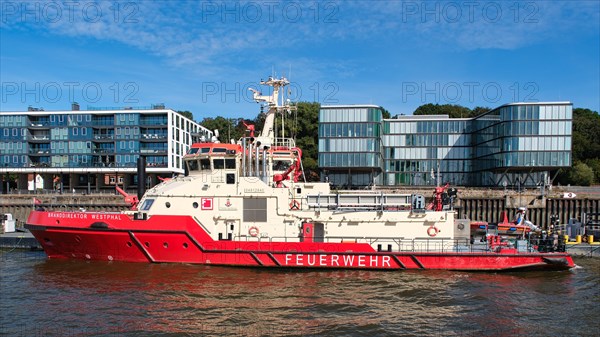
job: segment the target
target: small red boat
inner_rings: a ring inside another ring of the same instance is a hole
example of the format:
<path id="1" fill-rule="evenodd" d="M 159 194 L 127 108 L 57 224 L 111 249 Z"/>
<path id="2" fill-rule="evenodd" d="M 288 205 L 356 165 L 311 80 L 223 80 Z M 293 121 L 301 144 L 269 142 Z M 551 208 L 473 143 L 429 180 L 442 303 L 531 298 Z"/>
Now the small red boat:
<path id="1" fill-rule="evenodd" d="M 285 138 L 283 125 L 279 137 L 274 136 L 275 116 L 295 108 L 279 98 L 279 90 L 290 83 L 284 78 L 260 82 L 273 88 L 271 96 L 263 96 L 255 90 L 253 98 L 269 107 L 263 131 L 255 138 L 253 126 L 248 126 L 250 134 L 234 144 L 219 143 L 217 139 L 194 144 L 184 158 L 187 174 L 165 180 L 140 197 L 126 196 L 133 209 L 119 213 L 32 211 L 25 225 L 42 245 L 49 258 L 69 258 L 95 260 L 164 263 L 190 263 L 235 266 L 304 268 L 352 268 L 390 270 L 415 269 L 441 269 L 479 271 L 520 270 L 560 270 L 575 267 L 572 259 L 566 252 L 539 252 L 528 240 L 520 240 L 510 245 L 495 237 L 488 237 L 485 242 L 473 242 L 471 221 L 457 219 L 451 201 L 456 191 L 445 186 L 436 188 L 429 207 L 421 195 L 386 194 L 377 192 L 331 191 L 327 182 L 304 182 L 301 163 L 302 151 L 296 147 L 293 139 Z"/>

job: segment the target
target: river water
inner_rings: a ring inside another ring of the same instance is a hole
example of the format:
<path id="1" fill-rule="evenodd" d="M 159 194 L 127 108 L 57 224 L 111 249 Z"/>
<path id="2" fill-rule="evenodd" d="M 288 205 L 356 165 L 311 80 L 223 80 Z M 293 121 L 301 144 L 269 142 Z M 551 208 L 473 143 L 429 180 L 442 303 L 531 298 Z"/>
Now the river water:
<path id="1" fill-rule="evenodd" d="M 564 272 L 478 273 L 439 271 L 403 271 L 399 272 L 336 270 L 323 271 L 233 268 L 175 264 L 146 264 L 60 260 L 48 260 L 43 252 L 5 251 L 0 253 L 0 335 L 13 336 L 595 336 L 600 329 L 600 259 L 577 258 L 578 268 Z"/>

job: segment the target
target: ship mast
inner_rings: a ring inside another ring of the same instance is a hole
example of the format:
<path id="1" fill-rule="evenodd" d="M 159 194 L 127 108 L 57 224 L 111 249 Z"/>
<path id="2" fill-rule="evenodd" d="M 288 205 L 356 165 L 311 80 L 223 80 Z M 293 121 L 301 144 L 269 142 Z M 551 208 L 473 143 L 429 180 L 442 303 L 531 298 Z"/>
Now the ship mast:
<path id="1" fill-rule="evenodd" d="M 275 117 L 277 113 L 285 113 L 283 112 L 294 110 L 296 107 L 290 106 L 289 101 L 283 102 L 283 95 L 280 100 L 280 90 L 291 83 L 284 76 L 279 79 L 269 77 L 267 81 L 260 81 L 261 85 L 273 86 L 273 91 L 270 96 L 264 95 L 256 89 L 249 88 L 253 93 L 253 99 L 258 103 L 264 102 L 268 107 L 262 132 L 257 139 L 259 141 L 264 145 L 270 145 L 274 143 L 275 139 L 274 127 Z M 284 129 L 282 124 L 282 133 L 279 137 L 284 138 Z"/>

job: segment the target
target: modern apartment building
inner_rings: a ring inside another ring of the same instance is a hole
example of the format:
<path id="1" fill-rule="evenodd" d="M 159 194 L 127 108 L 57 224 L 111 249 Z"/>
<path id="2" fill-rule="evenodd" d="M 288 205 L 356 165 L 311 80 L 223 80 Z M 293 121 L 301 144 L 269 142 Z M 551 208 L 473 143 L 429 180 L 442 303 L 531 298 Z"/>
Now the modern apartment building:
<path id="1" fill-rule="evenodd" d="M 18 178 L 11 188 L 22 190 L 39 189 L 97 191 L 104 187 L 114 189 L 115 183 L 125 188 L 137 186 L 136 162 L 140 155 L 146 158 L 149 181 L 145 184 L 152 186 L 157 183 L 159 177 L 165 177 L 184 172 L 182 158 L 196 138 L 203 136 L 211 138 L 212 132 L 180 114 L 161 105 L 143 109 L 107 110 L 92 110 L 80 111 L 78 105 L 74 103 L 72 111 L 40 111 L 32 108 L 24 112 L 0 112 L 0 171 L 4 177 L 8 174 L 16 174 Z M 6 190 L 6 178 L 4 178 L 2 189 Z"/>
<path id="2" fill-rule="evenodd" d="M 441 181 L 457 185 L 482 186 L 534 186 L 549 183 L 551 170 L 571 166 L 572 102 L 535 102 L 506 104 L 474 118 L 450 118 L 445 115 L 396 116 L 390 119 L 381 119 L 381 107 L 369 105 L 322 106 L 319 118 L 319 163 L 325 177 L 335 186 L 360 187 L 372 184 L 385 185 L 435 185 L 439 176 Z M 366 135 L 369 142 L 356 139 L 349 127 L 353 130 L 373 130 Z M 371 159 L 358 167 L 352 159 L 367 156 Z"/>

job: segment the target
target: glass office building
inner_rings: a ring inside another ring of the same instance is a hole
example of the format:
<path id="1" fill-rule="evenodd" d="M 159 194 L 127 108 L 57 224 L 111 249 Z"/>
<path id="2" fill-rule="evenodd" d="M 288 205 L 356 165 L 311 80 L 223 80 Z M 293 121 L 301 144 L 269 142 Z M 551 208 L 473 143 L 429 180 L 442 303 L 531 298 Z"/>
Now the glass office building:
<path id="1" fill-rule="evenodd" d="M 544 103 L 516 103 L 504 105 L 478 117 L 456 119 L 438 115 L 400 116 L 380 121 L 381 127 L 379 134 L 373 133 L 372 139 L 380 144 L 371 148 L 380 150 L 380 168 L 371 167 L 372 172 L 380 172 L 373 181 L 382 185 L 435 185 L 438 179 L 456 185 L 487 186 L 534 186 L 548 183 L 551 170 L 571 166 L 572 103 L 566 102 L 548 102 Z M 336 138 L 332 132 L 327 132 L 332 126 L 324 127 L 322 132 L 320 125 L 319 163 L 329 177 L 338 172 L 352 175 L 353 171 L 345 164 L 344 157 L 337 157 L 353 150 L 349 141 L 344 152 L 321 146 Z M 337 123 L 346 123 L 344 116 L 356 106 L 323 106 L 321 112 L 320 123 L 329 124 L 333 119 Z M 369 185 L 362 180 L 345 177 L 350 187 L 360 187 Z M 356 145 L 355 153 L 360 153 L 366 149 Z M 379 108 L 368 106 L 375 111 Z M 333 184 L 339 185 L 336 179 Z"/>
<path id="2" fill-rule="evenodd" d="M 32 177 L 39 175 L 43 178 L 43 186 L 35 186 L 34 189 L 92 189 L 96 191 L 103 186 L 109 187 L 118 184 L 125 188 L 137 184 L 136 163 L 140 155 L 146 158 L 148 172 L 152 185 L 156 183 L 159 176 L 168 176 L 184 172 L 182 158 L 197 136 L 212 137 L 211 132 L 193 121 L 163 106 L 137 110 L 92 110 L 80 111 L 75 104 L 73 110 L 65 111 L 48 111 L 0 112 L 0 172 L 16 173 L 18 176 L 16 188 L 20 190 L 31 189 Z"/>
<path id="3" fill-rule="evenodd" d="M 327 179 L 332 184 L 338 186 L 366 186 L 374 184 L 381 184 L 381 133 L 382 109 L 374 105 L 353 105 L 351 106 L 323 106 L 320 111 L 319 118 L 319 140 L 318 144 L 319 152 L 319 165 L 323 172 L 323 179 Z"/>

